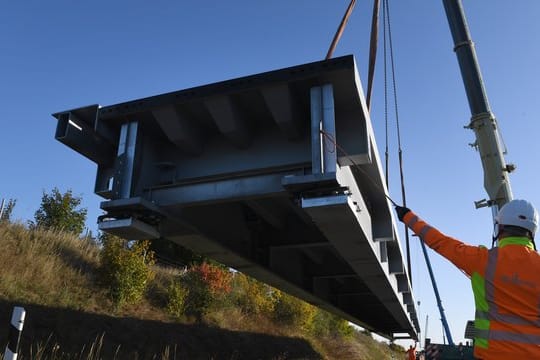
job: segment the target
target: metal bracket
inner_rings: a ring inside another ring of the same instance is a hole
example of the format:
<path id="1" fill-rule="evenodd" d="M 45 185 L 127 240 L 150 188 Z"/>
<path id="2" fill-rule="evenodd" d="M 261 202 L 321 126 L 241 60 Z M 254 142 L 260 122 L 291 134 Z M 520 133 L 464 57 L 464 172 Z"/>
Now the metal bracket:
<path id="1" fill-rule="evenodd" d="M 495 203 L 491 200 L 482 199 L 478 201 L 474 201 L 475 207 L 477 209 L 485 207 L 490 207 Z"/>
<path id="2" fill-rule="evenodd" d="M 98 229 L 129 240 L 146 240 L 160 238 L 159 232 L 156 227 L 132 217 L 123 219 L 105 220 L 98 223 Z"/>
<path id="3" fill-rule="evenodd" d="M 473 148 L 477 151 L 478 151 L 478 141 L 476 141 L 472 143 L 467 144 L 469 145 L 469 146 Z"/>
<path id="4" fill-rule="evenodd" d="M 512 163 L 508 163 L 506 166 L 505 171 L 508 171 L 506 172 L 511 173 L 516 170 L 516 165 Z"/>

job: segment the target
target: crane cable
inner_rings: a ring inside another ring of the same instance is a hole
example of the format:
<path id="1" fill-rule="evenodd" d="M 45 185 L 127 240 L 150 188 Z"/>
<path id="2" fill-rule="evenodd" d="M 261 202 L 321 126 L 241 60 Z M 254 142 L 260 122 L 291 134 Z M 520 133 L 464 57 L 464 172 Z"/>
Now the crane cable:
<path id="1" fill-rule="evenodd" d="M 396 124 L 398 147 L 398 156 L 401 184 L 402 202 L 404 207 L 407 207 L 404 181 L 403 160 L 403 153 L 401 143 L 400 127 L 398 111 L 397 92 L 395 74 L 395 70 L 391 29 L 390 13 L 389 9 L 388 0 L 383 0 L 383 13 L 385 33 L 385 84 L 385 118 L 387 115 L 387 110 L 388 104 L 387 100 L 386 65 L 387 60 L 386 53 L 386 28 L 388 31 L 388 47 L 390 51 L 390 58 L 392 81 L 392 87 L 394 98 L 394 105 Z M 443 338 L 445 333 L 448 339 L 449 345 L 454 345 L 453 339 L 450 330 L 444 311 L 436 283 L 427 252 L 425 243 L 421 240 L 420 242 L 435 294 L 441 316 L 441 320 L 443 324 Z M 412 277 L 410 255 L 410 244 L 408 227 L 404 224 L 406 243 L 407 266 L 411 288 L 412 288 Z M 387 118 L 385 121 L 387 127 Z"/>
<path id="2" fill-rule="evenodd" d="M 389 189 L 389 149 L 388 120 L 388 88 L 387 73 L 388 75 L 387 66 L 387 42 L 386 9 L 386 0 L 383 0 L 383 63 L 384 71 L 383 69 L 384 79 L 384 108 L 385 130 L 385 181 L 387 189 Z"/>
<path id="3" fill-rule="evenodd" d="M 399 117 L 395 71 L 394 53 L 393 48 L 391 26 L 390 12 L 388 0 L 383 0 L 383 16 L 384 58 L 384 76 L 385 108 L 386 145 L 386 176 L 387 188 L 388 186 L 388 164 L 389 160 L 388 151 L 388 104 L 387 65 L 388 58 L 387 55 L 387 47 L 390 53 L 390 64 L 392 87 L 394 103 L 398 148 L 398 157 L 400 176 L 402 202 L 404 207 L 407 206 L 404 180 L 403 159 L 403 152 L 401 142 L 400 126 Z M 409 231 L 406 225 L 404 227 L 405 231 L 407 266 L 410 281 L 412 287 L 412 277 L 410 253 Z"/>
<path id="4" fill-rule="evenodd" d="M 344 156 L 349 160 L 353 167 L 360 171 L 378 191 L 388 199 L 394 206 L 399 206 L 387 193 L 384 187 L 378 184 L 371 176 L 371 175 L 358 164 L 355 161 L 342 146 L 337 143 L 334 136 L 325 131 L 321 129 L 319 130 L 320 134 L 326 138 L 334 147 L 336 149 Z"/>

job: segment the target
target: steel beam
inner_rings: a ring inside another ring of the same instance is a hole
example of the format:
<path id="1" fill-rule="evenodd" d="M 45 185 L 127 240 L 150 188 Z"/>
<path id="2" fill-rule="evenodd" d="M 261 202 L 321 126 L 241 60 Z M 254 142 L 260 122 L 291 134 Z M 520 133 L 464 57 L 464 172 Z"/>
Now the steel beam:
<path id="1" fill-rule="evenodd" d="M 264 100 L 270 111 L 274 120 L 286 137 L 291 140 L 297 139 L 302 135 L 301 132 L 301 115 L 297 99 L 287 84 L 276 84 L 276 85 L 264 87 L 261 90 Z"/>
<path id="2" fill-rule="evenodd" d="M 131 197 L 131 193 L 133 180 L 133 174 L 135 166 L 135 155 L 137 144 L 137 138 L 138 122 L 130 122 L 122 125 L 121 127 L 120 138 L 118 146 L 117 159 L 115 165 L 115 170 L 113 188 L 113 192 L 116 198 L 127 198 Z"/>
<path id="3" fill-rule="evenodd" d="M 151 111 L 154 117 L 169 140 L 176 145 L 188 153 L 196 155 L 200 155 L 203 150 L 203 145 L 200 131 L 199 131 L 192 120 L 181 113 L 177 107 L 173 105 L 167 105 Z"/>
<path id="4" fill-rule="evenodd" d="M 401 251 L 390 206 L 385 196 L 386 191 L 375 141 L 354 60 L 348 56 L 173 92 L 103 107 L 95 106 L 65 111 L 54 115 L 58 120 L 58 139 L 98 164 L 95 192 L 110 200 L 101 204 L 106 214 L 99 218 L 99 227 L 107 232 L 130 238 L 158 238 L 162 241 L 172 241 L 256 278 L 379 334 L 390 337 L 397 332 L 406 332 L 415 338 L 418 325 L 407 273 L 403 271 Z"/>
<path id="5" fill-rule="evenodd" d="M 245 148 L 249 146 L 252 140 L 247 127 L 245 119 L 242 112 L 229 96 L 222 95 L 210 98 L 204 101 L 207 109 L 208 109 L 221 133 L 225 135 L 233 144 L 240 148 Z"/>

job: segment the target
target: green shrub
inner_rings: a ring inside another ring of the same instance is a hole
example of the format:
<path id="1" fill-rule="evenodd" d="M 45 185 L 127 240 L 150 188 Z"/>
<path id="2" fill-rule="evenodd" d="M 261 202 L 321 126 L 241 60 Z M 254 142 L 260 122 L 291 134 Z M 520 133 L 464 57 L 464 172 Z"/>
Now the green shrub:
<path id="1" fill-rule="evenodd" d="M 198 321 L 202 320 L 203 316 L 209 312 L 214 299 L 213 298 L 208 285 L 201 277 L 199 273 L 189 271 L 182 280 L 188 288 L 185 306 L 185 314 L 189 316 L 195 316 Z"/>
<path id="2" fill-rule="evenodd" d="M 347 320 L 334 316 L 333 319 L 330 324 L 330 332 L 338 335 L 344 338 L 352 338 L 355 333 L 355 330 L 353 326 L 351 326 Z"/>
<path id="3" fill-rule="evenodd" d="M 214 306 L 221 303 L 226 299 L 226 295 L 231 292 L 231 284 L 232 276 L 230 272 L 225 268 L 205 262 L 191 267 L 185 275 L 181 278 L 183 283 L 188 289 L 188 293 L 186 298 L 185 311 L 185 315 L 194 316 L 201 322 L 203 316 L 207 314 Z"/>
<path id="4" fill-rule="evenodd" d="M 351 337 L 354 333 L 354 329 L 348 322 L 348 321 L 326 311 L 321 309 L 317 309 L 313 319 L 313 324 L 311 330 L 313 334 L 321 336 L 327 336 L 347 338 Z"/>
<path id="5" fill-rule="evenodd" d="M 149 241 L 136 241 L 130 246 L 127 241 L 114 236 L 105 235 L 101 237 L 103 248 L 100 254 L 100 272 L 102 281 L 109 291 L 109 293 L 116 306 L 135 303 L 141 299 L 149 282 L 153 276 L 151 267 L 154 263 L 154 258 L 153 253 L 148 250 L 149 246 Z"/>
<path id="6" fill-rule="evenodd" d="M 366 329 L 363 329 L 361 332 L 365 335 L 371 338 L 372 338 L 372 334 L 370 330 Z"/>
<path id="7" fill-rule="evenodd" d="M 183 283 L 179 281 L 172 281 L 167 290 L 167 304 L 166 308 L 169 313 L 170 314 L 179 319 L 185 312 L 189 291 Z"/>
<path id="8" fill-rule="evenodd" d="M 405 353 L 407 350 L 402 346 L 393 342 L 390 342 L 388 345 L 389 349 L 395 352 L 398 352 Z"/>
<path id="9" fill-rule="evenodd" d="M 313 319 L 316 312 L 316 308 L 308 303 L 282 292 L 281 292 L 275 305 L 273 315 L 274 320 L 279 324 L 288 325 L 306 330 L 310 330 L 313 324 Z"/>
<path id="10" fill-rule="evenodd" d="M 276 297 L 277 291 L 267 285 L 245 275 L 241 273 L 235 273 L 233 284 L 234 292 L 234 301 L 240 308 L 243 313 L 252 315 L 261 314 L 272 314 L 272 313 L 279 298 Z"/>

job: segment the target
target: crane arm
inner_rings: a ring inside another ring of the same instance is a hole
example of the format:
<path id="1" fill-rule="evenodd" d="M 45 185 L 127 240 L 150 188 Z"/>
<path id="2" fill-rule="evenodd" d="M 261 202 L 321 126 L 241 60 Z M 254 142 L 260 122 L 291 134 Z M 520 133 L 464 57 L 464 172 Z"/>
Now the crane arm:
<path id="1" fill-rule="evenodd" d="M 479 151 L 484 173 L 484 186 L 490 200 L 486 202 L 476 202 L 477 207 L 486 206 L 494 206 L 494 216 L 498 209 L 513 198 L 510 182 L 508 174 L 513 170 L 513 166 L 506 163 L 502 144 L 499 134 L 496 118 L 491 111 L 479 66 L 474 45 L 471 39 L 461 0 L 443 0 L 444 6 L 454 43 L 454 48 L 458 61 L 471 112 L 471 121 L 467 127 L 474 131 L 476 138 L 474 145 Z"/>

